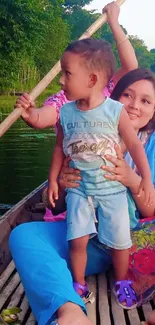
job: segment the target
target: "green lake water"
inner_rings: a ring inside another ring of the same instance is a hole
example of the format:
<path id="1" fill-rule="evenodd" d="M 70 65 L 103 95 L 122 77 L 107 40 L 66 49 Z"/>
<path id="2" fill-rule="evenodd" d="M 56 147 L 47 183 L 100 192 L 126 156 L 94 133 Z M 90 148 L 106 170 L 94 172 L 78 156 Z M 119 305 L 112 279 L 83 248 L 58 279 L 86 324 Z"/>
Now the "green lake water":
<path id="1" fill-rule="evenodd" d="M 7 132 L 4 136 L 0 138 L 0 178 L 1 182 L 0 187 L 0 216 L 6 210 L 16 203 L 45 180 L 47 179 L 48 175 L 48 171 L 52 152 L 55 141 L 55 136 L 54 131 L 50 129 L 38 130 L 34 130 L 28 127 L 20 118 Z M 0 123 L 6 115 L 0 115 Z"/>

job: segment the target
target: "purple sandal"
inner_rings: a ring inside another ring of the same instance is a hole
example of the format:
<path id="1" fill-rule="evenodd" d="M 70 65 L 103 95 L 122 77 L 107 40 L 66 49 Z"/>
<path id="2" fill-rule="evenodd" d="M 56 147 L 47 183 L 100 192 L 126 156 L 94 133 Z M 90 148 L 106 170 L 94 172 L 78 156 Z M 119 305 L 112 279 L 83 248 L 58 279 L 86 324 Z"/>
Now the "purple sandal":
<path id="1" fill-rule="evenodd" d="M 132 309 L 136 308 L 138 303 L 137 304 L 137 299 L 136 294 L 134 290 L 131 285 L 133 284 L 133 281 L 125 280 L 121 280 L 123 281 L 119 281 L 115 282 L 114 291 L 113 289 L 118 305 L 120 306 L 124 309 Z M 123 302 L 127 303 L 125 304 L 127 305 L 123 305 Z"/>
<path id="2" fill-rule="evenodd" d="M 85 304 L 89 302 L 93 304 L 95 302 L 95 298 L 94 297 L 93 292 L 90 292 L 88 286 L 87 282 L 85 285 L 81 285 L 80 283 L 74 282 L 73 281 L 73 286 L 76 292 L 78 293 L 80 288 L 81 292 L 82 290 L 82 294 L 80 295 Z"/>

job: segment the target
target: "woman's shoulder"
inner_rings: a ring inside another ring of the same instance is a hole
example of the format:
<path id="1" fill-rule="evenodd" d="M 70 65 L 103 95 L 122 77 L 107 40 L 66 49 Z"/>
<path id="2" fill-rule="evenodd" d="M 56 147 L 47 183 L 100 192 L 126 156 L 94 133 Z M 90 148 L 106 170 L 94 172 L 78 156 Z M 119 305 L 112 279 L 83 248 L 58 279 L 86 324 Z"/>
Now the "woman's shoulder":
<path id="1" fill-rule="evenodd" d="M 150 149 L 154 151 L 155 153 L 155 131 L 153 131 L 149 136 L 147 141 L 146 144 L 146 150 Z"/>
<path id="2" fill-rule="evenodd" d="M 152 179 L 154 186 L 155 184 L 155 131 L 151 133 L 145 146 L 145 151 L 149 162 L 150 168 L 152 175 Z"/>

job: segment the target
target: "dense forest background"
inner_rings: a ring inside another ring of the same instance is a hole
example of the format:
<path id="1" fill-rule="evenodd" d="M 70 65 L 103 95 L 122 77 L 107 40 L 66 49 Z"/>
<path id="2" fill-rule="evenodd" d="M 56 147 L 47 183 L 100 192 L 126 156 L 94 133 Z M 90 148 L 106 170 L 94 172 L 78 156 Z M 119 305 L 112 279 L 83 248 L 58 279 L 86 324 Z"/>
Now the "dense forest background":
<path id="1" fill-rule="evenodd" d="M 99 14 L 85 9 L 84 6 L 90 3 L 92 0 L 5 0 L 1 0 L 0 4 L 0 87 L 1 93 L 5 93 L 16 92 L 30 89 L 36 84 L 38 80 L 44 76 L 60 57 L 64 49 L 69 42 L 77 38 L 98 18 Z M 155 73 L 155 49 L 148 50 L 143 41 L 136 36 L 128 35 L 135 49 L 139 65 L 150 69 Z M 110 42 L 116 55 L 118 66 L 119 62 L 114 39 L 108 24 L 105 24 L 93 37 L 102 38 Z"/>

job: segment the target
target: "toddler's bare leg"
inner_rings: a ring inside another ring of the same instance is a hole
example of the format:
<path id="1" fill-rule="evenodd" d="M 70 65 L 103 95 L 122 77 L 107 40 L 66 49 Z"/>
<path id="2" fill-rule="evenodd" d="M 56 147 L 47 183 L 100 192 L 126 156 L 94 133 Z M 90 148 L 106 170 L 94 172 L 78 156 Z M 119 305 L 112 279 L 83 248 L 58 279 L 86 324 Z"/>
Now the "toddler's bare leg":
<path id="1" fill-rule="evenodd" d="M 71 267 L 73 275 L 74 281 L 80 283 L 81 285 L 85 285 L 85 272 L 87 260 L 87 252 L 86 250 L 89 238 L 89 234 L 85 236 L 69 241 L 69 245 L 70 259 Z M 82 292 L 82 291 L 78 293 L 81 294 Z"/>
<path id="2" fill-rule="evenodd" d="M 112 255 L 113 263 L 115 274 L 115 279 L 116 281 L 125 280 L 127 277 L 128 268 L 129 264 L 129 249 L 122 250 L 118 250 L 114 249 L 112 251 Z"/>

